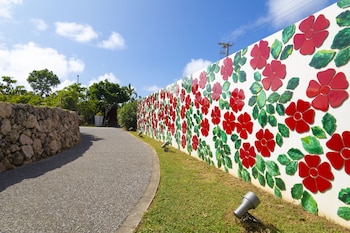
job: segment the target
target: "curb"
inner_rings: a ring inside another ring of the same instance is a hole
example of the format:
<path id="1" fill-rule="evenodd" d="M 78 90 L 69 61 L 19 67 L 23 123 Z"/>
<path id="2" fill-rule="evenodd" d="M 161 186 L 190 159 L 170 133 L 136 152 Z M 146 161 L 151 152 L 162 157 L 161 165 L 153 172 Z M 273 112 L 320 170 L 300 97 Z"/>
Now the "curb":
<path id="1" fill-rule="evenodd" d="M 116 233 L 131 233 L 135 231 L 141 220 L 143 215 L 147 210 L 154 198 L 159 185 L 160 177 L 160 168 L 159 159 L 157 154 L 155 150 L 152 148 L 153 152 L 152 159 L 152 173 L 149 184 L 148 185 L 145 191 L 145 192 L 129 215 L 117 230 Z M 149 146 L 148 144 L 142 141 L 144 143 L 148 145 Z"/>

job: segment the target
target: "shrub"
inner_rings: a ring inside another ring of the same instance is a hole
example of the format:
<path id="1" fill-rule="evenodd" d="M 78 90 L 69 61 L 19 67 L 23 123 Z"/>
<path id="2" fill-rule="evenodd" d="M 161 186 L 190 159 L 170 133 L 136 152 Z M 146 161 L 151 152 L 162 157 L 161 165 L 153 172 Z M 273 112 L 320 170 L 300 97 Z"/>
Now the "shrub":
<path id="1" fill-rule="evenodd" d="M 126 129 L 130 129 L 132 127 L 133 130 L 136 130 L 137 126 L 137 116 L 138 102 L 136 101 L 132 101 L 125 104 L 119 109 L 118 110 L 117 117 L 118 115 L 118 122 L 120 126 Z"/>

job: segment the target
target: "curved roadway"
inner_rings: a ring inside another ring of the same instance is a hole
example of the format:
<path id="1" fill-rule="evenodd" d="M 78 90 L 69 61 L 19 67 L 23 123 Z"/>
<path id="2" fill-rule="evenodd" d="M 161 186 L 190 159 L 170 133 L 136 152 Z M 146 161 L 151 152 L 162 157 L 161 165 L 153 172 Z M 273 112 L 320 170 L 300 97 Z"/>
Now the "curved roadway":
<path id="1" fill-rule="evenodd" d="M 122 129 L 114 128 L 81 127 L 81 142 L 75 147 L 57 155 L 16 169 L 0 173 L 0 232 L 12 233 L 27 232 L 70 232 L 132 232 L 138 224 L 142 215 L 152 201 L 159 183 L 159 163 L 155 152 L 151 147 Z"/>

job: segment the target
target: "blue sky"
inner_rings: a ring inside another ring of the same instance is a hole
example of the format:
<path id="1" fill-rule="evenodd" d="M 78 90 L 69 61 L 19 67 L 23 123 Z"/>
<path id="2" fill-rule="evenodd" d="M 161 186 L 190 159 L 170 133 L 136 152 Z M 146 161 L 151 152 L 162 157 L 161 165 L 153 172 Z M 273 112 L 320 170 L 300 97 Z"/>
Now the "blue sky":
<path id="1" fill-rule="evenodd" d="M 250 45 L 291 24 L 338 1 L 335 0 L 246 0 L 242 1 L 232 0 L 218 0 L 214 1 L 202 0 L 85 0 L 0 0 L 0 76 L 10 76 L 17 80 L 17 84 L 30 88 L 26 80 L 30 72 L 47 68 L 55 73 L 61 80 L 60 89 L 78 81 L 87 87 L 92 83 L 106 79 L 124 86 L 131 84 L 139 95 L 143 97 L 180 79 L 222 58 L 220 42 L 233 43 L 230 54 Z"/>

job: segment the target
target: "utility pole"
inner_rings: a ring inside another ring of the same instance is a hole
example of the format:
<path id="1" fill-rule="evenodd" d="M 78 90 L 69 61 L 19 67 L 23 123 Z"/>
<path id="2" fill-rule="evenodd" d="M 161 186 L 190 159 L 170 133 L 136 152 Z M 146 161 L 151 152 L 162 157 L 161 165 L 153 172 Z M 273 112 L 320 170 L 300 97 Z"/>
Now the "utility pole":
<path id="1" fill-rule="evenodd" d="M 77 84 L 79 84 L 79 75 L 77 75 Z"/>
<path id="2" fill-rule="evenodd" d="M 230 43 L 220 42 L 218 43 L 224 50 L 225 48 L 225 51 L 221 51 L 220 54 L 225 54 L 226 56 L 226 58 L 229 54 L 229 48 L 234 44 Z"/>

